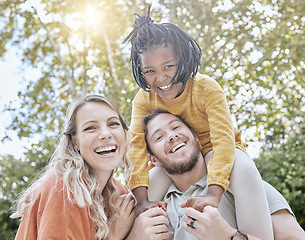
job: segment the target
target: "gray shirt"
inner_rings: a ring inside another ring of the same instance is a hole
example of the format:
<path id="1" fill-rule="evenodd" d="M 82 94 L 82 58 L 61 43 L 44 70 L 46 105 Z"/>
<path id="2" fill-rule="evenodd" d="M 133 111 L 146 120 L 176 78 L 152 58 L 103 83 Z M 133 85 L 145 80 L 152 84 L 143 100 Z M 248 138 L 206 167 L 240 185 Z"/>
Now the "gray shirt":
<path id="1" fill-rule="evenodd" d="M 167 215 L 170 222 L 169 230 L 174 232 L 174 238 L 171 239 L 180 240 L 195 240 L 196 238 L 192 235 L 185 231 L 183 227 L 183 223 L 185 218 L 185 209 L 180 207 L 181 203 L 187 199 L 193 196 L 201 196 L 206 195 L 207 191 L 207 177 L 205 176 L 199 181 L 194 185 L 190 187 L 187 191 L 183 193 L 177 189 L 174 183 L 170 186 L 163 200 L 167 202 Z M 237 229 L 237 228 L 234 199 L 233 195 L 227 191 L 224 193 L 219 205 L 218 209 L 221 215 L 233 228 Z"/>

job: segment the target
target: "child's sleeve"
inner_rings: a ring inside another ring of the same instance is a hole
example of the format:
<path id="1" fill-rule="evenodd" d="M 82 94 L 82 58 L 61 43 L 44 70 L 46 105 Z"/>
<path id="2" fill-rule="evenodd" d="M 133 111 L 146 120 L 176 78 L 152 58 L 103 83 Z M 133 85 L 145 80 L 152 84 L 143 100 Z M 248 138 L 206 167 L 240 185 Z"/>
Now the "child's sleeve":
<path id="1" fill-rule="evenodd" d="M 149 111 L 143 103 L 145 102 L 141 95 L 141 90 L 136 96 L 133 101 L 132 112 L 132 116 L 131 123 L 129 131 L 131 139 L 130 146 L 128 153 L 128 158 L 134 166 L 132 173 L 129 183 L 131 190 L 138 187 L 143 186 L 148 187 L 149 183 L 149 175 L 148 158 L 148 154 L 146 146 L 144 130 L 143 129 L 141 121 L 142 121 L 142 117 L 146 115 Z"/>
<path id="2" fill-rule="evenodd" d="M 208 164 L 208 176 L 207 180 L 209 185 L 214 184 L 223 187 L 225 191 L 229 185 L 229 179 L 234 160 L 235 154 L 235 141 L 233 124 L 231 118 L 231 116 L 227 102 L 225 94 L 217 82 L 215 82 L 214 89 L 210 91 L 206 98 L 204 103 L 208 119 L 210 131 L 210 136 L 213 149 L 213 153 L 211 158 Z"/>

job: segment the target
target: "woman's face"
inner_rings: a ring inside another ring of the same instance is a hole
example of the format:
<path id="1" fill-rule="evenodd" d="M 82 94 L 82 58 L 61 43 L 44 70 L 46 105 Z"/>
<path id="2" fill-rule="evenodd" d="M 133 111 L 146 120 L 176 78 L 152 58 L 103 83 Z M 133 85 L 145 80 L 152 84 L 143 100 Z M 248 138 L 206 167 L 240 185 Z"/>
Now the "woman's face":
<path id="1" fill-rule="evenodd" d="M 93 170 L 96 173 L 112 170 L 117 168 L 124 154 L 126 147 L 126 140 L 124 131 L 118 115 L 110 106 L 105 103 L 97 102 L 86 102 L 78 111 L 76 115 L 76 134 L 73 139 L 74 144 L 77 148 L 84 159 Z"/>

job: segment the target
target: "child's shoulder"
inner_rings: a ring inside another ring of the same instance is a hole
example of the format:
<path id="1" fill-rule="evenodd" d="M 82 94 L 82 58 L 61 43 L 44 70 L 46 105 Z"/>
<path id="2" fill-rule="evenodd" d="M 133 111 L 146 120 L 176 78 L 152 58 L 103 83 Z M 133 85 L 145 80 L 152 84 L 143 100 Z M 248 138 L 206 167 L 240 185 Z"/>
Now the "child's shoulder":
<path id="1" fill-rule="evenodd" d="M 194 84 L 208 89 L 215 90 L 221 89 L 221 88 L 218 82 L 212 78 L 206 75 L 197 73 L 194 79 Z"/>

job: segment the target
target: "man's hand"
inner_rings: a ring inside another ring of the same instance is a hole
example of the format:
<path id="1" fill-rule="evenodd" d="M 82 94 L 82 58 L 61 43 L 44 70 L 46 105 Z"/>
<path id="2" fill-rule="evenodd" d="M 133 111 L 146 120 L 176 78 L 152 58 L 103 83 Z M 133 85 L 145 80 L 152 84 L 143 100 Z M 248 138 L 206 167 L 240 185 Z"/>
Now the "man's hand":
<path id="1" fill-rule="evenodd" d="M 136 216 L 138 216 L 142 213 L 148 210 L 149 209 L 156 207 L 158 207 L 162 209 L 166 212 L 167 203 L 162 201 L 154 201 L 142 200 L 140 203 L 139 201 L 135 209 Z"/>
<path id="2" fill-rule="evenodd" d="M 220 201 L 224 191 L 223 188 L 217 185 L 210 185 L 208 188 L 207 194 L 204 196 L 198 196 L 192 197 L 183 202 L 181 205 L 182 208 L 189 207 L 191 207 L 198 211 L 202 212 L 205 206 L 211 206 L 217 208 L 218 208 L 219 204 Z"/>
<path id="3" fill-rule="evenodd" d="M 147 189 L 146 187 L 138 187 L 133 190 L 133 193 L 137 201 L 138 202 L 136 206 L 135 211 L 136 216 L 138 216 L 142 213 L 151 208 L 156 207 L 158 207 L 162 208 L 166 213 L 166 209 L 167 203 L 162 201 L 150 201 L 148 200 Z"/>
<path id="4" fill-rule="evenodd" d="M 232 237 L 236 231 L 236 230 L 231 227 L 221 216 L 216 208 L 210 206 L 206 206 L 202 212 L 197 211 L 192 208 L 187 208 L 185 212 L 186 216 L 185 221 L 183 225 L 185 230 L 196 237 L 197 239 L 202 240 L 211 240 L 230 239 L 231 235 Z M 190 225 L 190 221 L 194 220 L 193 228 Z"/>
<path id="5" fill-rule="evenodd" d="M 133 227 L 127 239 L 128 240 L 143 240 L 141 239 L 150 240 L 160 240 L 169 238 L 173 236 L 173 233 L 169 232 L 168 230 L 169 222 L 167 218 L 166 212 L 163 209 L 159 207 L 154 207 L 156 208 L 151 208 L 139 215 L 136 219 Z"/>

